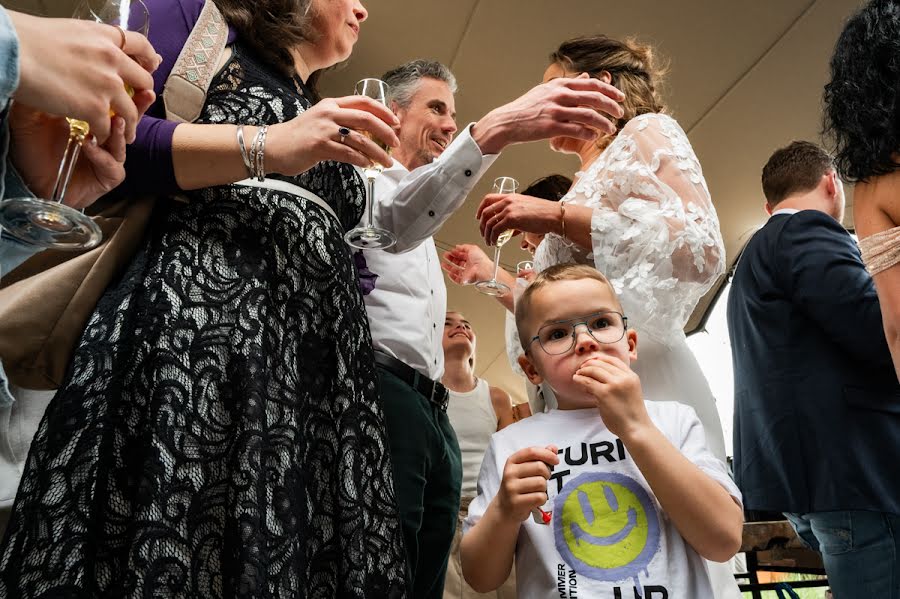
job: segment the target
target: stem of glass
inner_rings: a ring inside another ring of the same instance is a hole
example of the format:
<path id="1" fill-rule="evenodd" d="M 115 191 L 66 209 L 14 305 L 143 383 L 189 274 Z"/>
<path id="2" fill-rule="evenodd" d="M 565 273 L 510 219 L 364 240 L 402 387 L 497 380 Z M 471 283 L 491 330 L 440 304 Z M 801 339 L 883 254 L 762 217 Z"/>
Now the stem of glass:
<path id="1" fill-rule="evenodd" d="M 54 185 L 51 200 L 57 202 L 61 203 L 64 197 L 80 153 L 81 146 L 84 140 L 84 136 L 77 131 L 75 127 L 70 125 L 70 133 L 65 152 L 60 165 L 56 181 Z"/>
<path id="2" fill-rule="evenodd" d="M 375 177 L 367 177 L 368 182 L 367 199 L 367 228 L 369 229 L 373 228 L 374 195 L 374 187 Z"/>
<path id="3" fill-rule="evenodd" d="M 497 281 L 497 277 L 499 270 L 499 258 L 500 254 L 501 246 L 496 246 L 495 248 L 494 261 L 495 265 L 494 272 L 492 277 L 492 281 Z"/>

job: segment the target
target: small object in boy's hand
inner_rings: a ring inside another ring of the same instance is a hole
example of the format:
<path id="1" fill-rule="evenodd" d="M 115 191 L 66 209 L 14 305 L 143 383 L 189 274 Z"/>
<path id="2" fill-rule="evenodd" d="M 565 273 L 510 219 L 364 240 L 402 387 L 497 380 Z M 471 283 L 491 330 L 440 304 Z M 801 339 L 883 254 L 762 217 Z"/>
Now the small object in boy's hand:
<path id="1" fill-rule="evenodd" d="M 535 523 L 543 525 L 549 525 L 551 518 L 552 511 L 545 511 L 540 508 L 541 507 L 537 507 L 532 510 L 532 516 Z"/>

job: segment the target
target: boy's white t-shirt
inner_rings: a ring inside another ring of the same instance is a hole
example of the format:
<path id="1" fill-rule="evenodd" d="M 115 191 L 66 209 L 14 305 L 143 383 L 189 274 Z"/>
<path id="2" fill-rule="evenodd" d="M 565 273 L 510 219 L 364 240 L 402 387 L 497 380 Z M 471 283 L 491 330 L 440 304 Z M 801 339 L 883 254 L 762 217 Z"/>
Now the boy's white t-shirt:
<path id="1" fill-rule="evenodd" d="M 471 502 L 464 526 L 465 533 L 477 523 L 498 491 L 504 466 L 509 456 L 524 447 L 557 445 L 561 462 L 553 468 L 548 485 L 549 502 L 542 509 L 552 512 L 550 525 L 537 524 L 530 516 L 521 526 L 516 547 L 516 574 L 518 598 L 599 599 L 694 599 L 713 597 L 705 560 L 687 543 L 663 511 L 648 484 L 620 440 L 606 428 L 597 409 L 554 410 L 524 419 L 492 435 L 479 476 L 477 497 Z M 703 428 L 693 409 L 675 402 L 645 402 L 649 415 L 662 434 L 693 463 L 727 490 L 740 506 L 742 496 L 721 462 L 707 450 Z"/>

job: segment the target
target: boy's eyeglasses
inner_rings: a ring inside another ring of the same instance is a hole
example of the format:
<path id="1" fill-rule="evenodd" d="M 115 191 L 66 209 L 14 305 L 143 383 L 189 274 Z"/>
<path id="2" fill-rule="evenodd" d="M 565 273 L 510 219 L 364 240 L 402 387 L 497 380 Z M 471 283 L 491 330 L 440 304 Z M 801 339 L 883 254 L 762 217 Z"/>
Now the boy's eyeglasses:
<path id="1" fill-rule="evenodd" d="M 617 342 L 623 338 L 627 327 L 627 319 L 622 313 L 611 311 L 605 311 L 582 317 L 577 317 L 572 319 L 553 322 L 541 327 L 525 348 L 526 354 L 532 344 L 537 341 L 546 354 L 555 355 L 566 353 L 574 347 L 578 325 L 584 325 L 593 339 L 600 343 L 608 344 Z"/>

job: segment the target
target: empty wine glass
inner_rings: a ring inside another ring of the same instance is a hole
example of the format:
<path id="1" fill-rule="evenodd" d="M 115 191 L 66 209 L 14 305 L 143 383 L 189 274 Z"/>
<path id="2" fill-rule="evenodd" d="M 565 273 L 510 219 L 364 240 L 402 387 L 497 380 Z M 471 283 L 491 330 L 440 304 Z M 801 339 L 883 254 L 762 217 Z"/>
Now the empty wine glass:
<path id="1" fill-rule="evenodd" d="M 509 292 L 509 287 L 497 279 L 497 275 L 499 270 L 499 260 L 501 248 L 510 240 L 516 230 L 509 229 L 504 231 L 499 235 L 495 245 L 494 262 L 495 266 L 493 275 L 490 280 L 476 282 L 475 286 L 478 291 L 487 295 L 496 296 L 502 296 Z M 515 193 L 519 186 L 518 182 L 514 178 L 508 177 L 498 177 L 494 182 L 492 192 L 498 194 L 508 194 Z"/>
<path id="2" fill-rule="evenodd" d="M 36 246 L 60 249 L 88 249 L 97 245 L 102 239 L 102 232 L 95 222 L 81 211 L 65 205 L 63 201 L 83 143 L 89 132 L 88 122 L 68 117 L 69 137 L 50 199 L 30 198 L 12 198 L 0 202 L 0 225 L 13 237 Z M 147 34 L 149 26 L 149 14 L 142 0 L 82 0 L 73 14 L 73 18 L 89 20 Z M 127 90 L 131 96 L 135 92 L 126 85 Z"/>
<path id="3" fill-rule="evenodd" d="M 393 233 L 380 227 L 375 227 L 373 222 L 374 198 L 374 181 L 382 173 L 384 166 L 378 163 L 372 163 L 363 171 L 367 181 L 367 217 L 364 226 L 355 228 L 345 234 L 344 238 L 346 242 L 353 247 L 361 249 L 386 249 L 395 244 L 397 240 Z M 359 81 L 355 87 L 354 94 L 371 98 L 387 106 L 387 100 L 389 93 L 389 86 L 379 79 L 368 78 Z M 390 147 L 382 142 L 368 131 L 360 132 L 390 154 Z"/>

